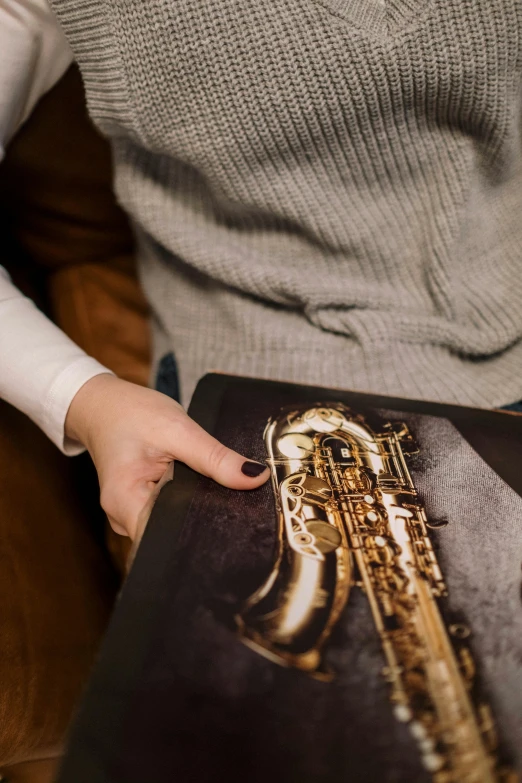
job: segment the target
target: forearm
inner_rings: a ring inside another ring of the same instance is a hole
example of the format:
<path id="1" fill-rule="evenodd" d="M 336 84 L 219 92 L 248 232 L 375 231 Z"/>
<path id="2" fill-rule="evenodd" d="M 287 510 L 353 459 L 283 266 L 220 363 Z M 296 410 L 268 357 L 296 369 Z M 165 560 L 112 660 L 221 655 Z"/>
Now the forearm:
<path id="1" fill-rule="evenodd" d="M 80 444 L 66 439 L 64 431 L 65 419 L 72 400 L 80 388 L 92 377 L 110 371 L 85 353 L 59 329 L 27 298 L 12 284 L 4 270 L 0 266 L 0 397 L 13 405 L 30 417 L 62 451 L 70 455 L 76 454 L 84 449 Z"/>

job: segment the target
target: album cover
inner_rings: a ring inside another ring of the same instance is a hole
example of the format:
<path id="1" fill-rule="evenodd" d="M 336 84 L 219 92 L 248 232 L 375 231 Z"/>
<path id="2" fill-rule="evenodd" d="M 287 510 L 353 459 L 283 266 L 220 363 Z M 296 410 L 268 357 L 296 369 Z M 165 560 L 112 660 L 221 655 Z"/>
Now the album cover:
<path id="1" fill-rule="evenodd" d="M 189 413 L 226 445 L 271 467 L 271 480 L 257 490 L 240 492 L 224 488 L 180 465 L 160 494 L 114 616 L 99 660 L 71 737 L 60 783 L 171 783 L 177 781 L 244 783 L 481 783 L 518 781 L 522 767 L 522 416 L 211 374 L 199 384 Z"/>

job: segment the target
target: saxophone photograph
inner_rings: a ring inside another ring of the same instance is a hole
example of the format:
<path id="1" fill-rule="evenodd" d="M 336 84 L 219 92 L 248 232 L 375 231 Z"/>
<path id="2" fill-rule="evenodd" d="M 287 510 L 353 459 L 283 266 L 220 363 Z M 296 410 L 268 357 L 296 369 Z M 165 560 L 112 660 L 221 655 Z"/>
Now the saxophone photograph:
<path id="1" fill-rule="evenodd" d="M 489 706 L 476 692 L 476 663 L 468 642 L 471 631 L 467 624 L 445 620 L 444 603 L 449 593 L 429 532 L 447 524 L 447 520 L 429 520 L 410 473 L 408 462 L 418 451 L 406 423 L 388 420 L 371 427 L 365 417 L 340 403 L 326 403 L 285 410 L 268 420 L 264 435 L 277 516 L 276 549 L 272 568 L 263 584 L 248 598 L 236 616 L 236 625 L 242 642 L 271 661 L 295 669 L 319 681 L 332 682 L 337 673 L 327 662 L 329 640 L 342 614 L 349 620 L 351 592 L 361 590 L 368 602 L 383 656 L 382 676 L 388 684 L 389 704 L 396 720 L 406 724 L 416 744 L 423 767 L 435 783 L 516 783 L 518 776 L 498 763 L 495 719 Z"/>

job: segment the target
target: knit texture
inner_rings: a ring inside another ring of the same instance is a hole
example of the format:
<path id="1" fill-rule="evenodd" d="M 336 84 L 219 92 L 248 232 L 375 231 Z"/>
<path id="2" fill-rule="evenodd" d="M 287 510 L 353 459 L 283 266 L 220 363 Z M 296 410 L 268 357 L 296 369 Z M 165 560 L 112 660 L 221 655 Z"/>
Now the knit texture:
<path id="1" fill-rule="evenodd" d="M 90 112 L 100 129 L 113 140 L 117 194 L 136 224 L 143 284 L 153 307 L 156 358 L 173 349 L 179 363 L 182 398 L 186 402 L 198 378 L 209 369 L 481 406 L 506 404 L 522 399 L 522 2 L 512 0 L 219 0 L 52 0 L 84 75 Z"/>

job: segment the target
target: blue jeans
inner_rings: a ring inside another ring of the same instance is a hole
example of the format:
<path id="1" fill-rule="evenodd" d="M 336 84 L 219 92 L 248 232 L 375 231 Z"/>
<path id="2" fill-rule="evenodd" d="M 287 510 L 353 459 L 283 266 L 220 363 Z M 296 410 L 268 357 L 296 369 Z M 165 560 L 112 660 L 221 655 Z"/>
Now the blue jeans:
<path id="1" fill-rule="evenodd" d="M 157 390 L 163 393 L 178 402 L 180 401 L 179 379 L 178 375 L 177 364 L 173 353 L 168 353 L 162 357 L 159 364 L 157 373 L 155 386 Z"/>
<path id="2" fill-rule="evenodd" d="M 520 402 L 513 403 L 509 405 L 503 406 L 503 409 L 508 410 L 510 410 L 522 413 L 522 401 Z"/>

